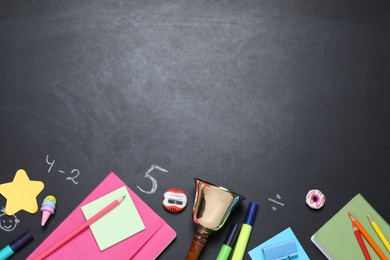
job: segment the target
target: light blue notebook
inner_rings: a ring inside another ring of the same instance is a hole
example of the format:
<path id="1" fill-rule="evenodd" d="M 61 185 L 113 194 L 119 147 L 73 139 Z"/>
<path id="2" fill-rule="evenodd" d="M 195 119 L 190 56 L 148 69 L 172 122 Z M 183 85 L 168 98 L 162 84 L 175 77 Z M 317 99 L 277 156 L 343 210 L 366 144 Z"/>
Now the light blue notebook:
<path id="1" fill-rule="evenodd" d="M 265 260 L 263 249 L 264 248 L 278 244 L 285 241 L 294 240 L 298 251 L 298 255 L 295 257 L 291 258 L 291 260 L 308 260 L 310 259 L 299 242 L 295 235 L 290 227 L 283 231 L 266 241 L 248 252 L 252 260 Z"/>

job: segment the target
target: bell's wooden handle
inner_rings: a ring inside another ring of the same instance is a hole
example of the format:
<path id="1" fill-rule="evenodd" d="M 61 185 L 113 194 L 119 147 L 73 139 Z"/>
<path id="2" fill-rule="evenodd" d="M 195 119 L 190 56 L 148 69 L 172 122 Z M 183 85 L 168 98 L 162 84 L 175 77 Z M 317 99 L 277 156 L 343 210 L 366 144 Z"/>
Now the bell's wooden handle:
<path id="1" fill-rule="evenodd" d="M 196 234 L 193 235 L 191 246 L 186 257 L 186 260 L 197 260 L 199 257 L 207 241 L 208 235 L 207 233 L 198 232 L 197 230 Z"/>

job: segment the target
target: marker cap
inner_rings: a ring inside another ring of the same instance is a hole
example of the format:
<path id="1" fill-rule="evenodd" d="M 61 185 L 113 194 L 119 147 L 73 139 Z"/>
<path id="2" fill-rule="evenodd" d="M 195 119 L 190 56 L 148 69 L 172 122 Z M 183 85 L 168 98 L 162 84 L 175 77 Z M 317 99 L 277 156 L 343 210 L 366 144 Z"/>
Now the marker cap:
<path id="1" fill-rule="evenodd" d="M 259 206 L 257 203 L 253 202 L 249 202 L 246 214 L 244 221 L 244 223 L 249 225 L 252 226 L 253 226 L 255 218 L 256 218 L 257 213 Z"/>
<path id="2" fill-rule="evenodd" d="M 223 243 L 224 244 L 230 247 L 232 247 L 235 242 L 238 231 L 238 225 L 236 224 L 231 224 L 230 228 L 225 239 Z"/>
<path id="3" fill-rule="evenodd" d="M 11 243 L 9 245 L 11 249 L 15 252 L 19 251 L 21 249 L 26 245 L 32 241 L 34 240 L 34 238 L 31 232 L 27 231 L 24 233 L 16 239 Z"/>

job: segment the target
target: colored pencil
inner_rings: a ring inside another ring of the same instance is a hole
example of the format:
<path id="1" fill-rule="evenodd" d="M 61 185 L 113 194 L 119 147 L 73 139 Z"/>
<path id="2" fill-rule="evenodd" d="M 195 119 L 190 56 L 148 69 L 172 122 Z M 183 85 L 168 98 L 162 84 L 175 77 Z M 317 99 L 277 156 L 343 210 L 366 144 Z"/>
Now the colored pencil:
<path id="1" fill-rule="evenodd" d="M 370 215 L 367 214 L 368 219 L 371 225 L 378 236 L 386 248 L 389 253 L 390 253 L 390 245 L 388 241 L 382 232 L 377 224 Z"/>
<path id="2" fill-rule="evenodd" d="M 366 260 L 371 260 L 371 258 L 363 240 L 359 230 L 353 222 L 352 224 L 354 233 L 360 247 L 364 255 Z"/>
<path id="3" fill-rule="evenodd" d="M 112 202 L 85 222 L 58 242 L 50 247 L 35 259 L 36 260 L 41 260 L 47 257 L 59 248 L 79 234 L 93 223 L 99 219 L 110 211 L 118 205 L 119 205 L 122 200 L 126 197 L 124 196 L 122 197 L 117 199 Z"/>
<path id="4" fill-rule="evenodd" d="M 364 228 L 358 220 L 349 212 L 348 213 L 352 221 L 359 230 L 360 232 L 373 249 L 379 257 L 382 260 L 387 260 L 387 258 L 374 241 L 369 234 Z"/>

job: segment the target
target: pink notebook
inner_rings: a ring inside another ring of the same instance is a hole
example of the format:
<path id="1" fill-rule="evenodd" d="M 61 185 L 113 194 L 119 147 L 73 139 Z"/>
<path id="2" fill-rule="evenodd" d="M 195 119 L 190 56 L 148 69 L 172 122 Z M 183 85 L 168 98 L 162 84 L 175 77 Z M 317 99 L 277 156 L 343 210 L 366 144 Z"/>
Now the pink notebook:
<path id="1" fill-rule="evenodd" d="M 50 255 L 47 259 L 119 259 L 155 259 L 172 241 L 176 236 L 175 231 L 127 186 L 121 179 L 111 172 L 73 211 L 26 259 L 32 260 L 53 244 L 82 224 L 85 220 L 81 207 L 125 185 L 145 225 L 145 230 L 138 233 L 118 243 L 103 251 L 100 251 L 91 231 L 89 228 Z"/>

